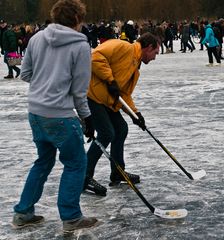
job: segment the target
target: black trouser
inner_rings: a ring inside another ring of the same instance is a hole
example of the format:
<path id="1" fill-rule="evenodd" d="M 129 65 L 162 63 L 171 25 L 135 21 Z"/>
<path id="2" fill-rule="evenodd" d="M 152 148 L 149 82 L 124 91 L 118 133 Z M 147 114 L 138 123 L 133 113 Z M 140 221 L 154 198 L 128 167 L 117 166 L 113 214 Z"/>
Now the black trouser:
<path id="1" fill-rule="evenodd" d="M 111 142 L 110 151 L 110 155 L 124 170 L 125 166 L 123 153 L 124 151 L 124 144 L 126 137 L 128 133 L 128 126 L 126 122 L 119 111 L 115 112 L 101 104 L 99 104 L 89 98 L 88 100 L 89 107 L 92 115 L 92 119 L 94 127 L 97 133 L 97 140 L 106 148 Z M 93 141 L 87 153 L 88 162 L 87 165 L 87 171 L 86 175 L 89 177 L 93 177 L 95 168 L 98 161 L 102 154 L 101 150 Z M 111 173 L 117 172 L 115 164 L 111 161 Z"/>
<path id="2" fill-rule="evenodd" d="M 173 53 L 173 40 L 171 39 L 165 39 L 164 42 L 165 47 L 168 49 L 169 48 Z"/>
<path id="3" fill-rule="evenodd" d="M 187 46 L 192 52 L 193 49 L 191 45 L 190 45 L 188 41 L 183 41 L 183 52 L 187 52 L 186 51 Z"/>
<path id="4" fill-rule="evenodd" d="M 220 46 L 218 50 L 218 56 L 221 60 L 222 58 L 222 44 L 223 43 L 219 42 Z"/>
<path id="5" fill-rule="evenodd" d="M 208 47 L 207 49 L 208 51 L 209 63 L 213 63 L 213 54 L 215 58 L 217 62 L 217 63 L 221 63 L 221 61 L 217 51 L 217 47 Z"/>

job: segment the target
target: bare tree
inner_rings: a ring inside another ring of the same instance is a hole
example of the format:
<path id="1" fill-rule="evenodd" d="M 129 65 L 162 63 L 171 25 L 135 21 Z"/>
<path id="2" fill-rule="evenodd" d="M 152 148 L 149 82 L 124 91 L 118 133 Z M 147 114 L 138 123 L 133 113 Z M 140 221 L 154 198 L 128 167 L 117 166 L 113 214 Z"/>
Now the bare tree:
<path id="1" fill-rule="evenodd" d="M 193 19 L 198 16 L 209 18 L 223 17 L 224 1 L 222 0 L 215 0 L 217 1 L 208 0 L 137 0 L 81 0 L 87 5 L 87 13 L 86 20 L 90 22 L 94 21 L 98 21 L 102 19 L 109 20 L 115 19 L 128 20 L 150 19 L 160 21 L 164 19 L 172 21 L 187 19 Z M 32 22 L 38 19 L 43 21 L 49 17 L 49 11 L 51 7 L 57 0 L 0 0 L 1 17 L 12 22 L 24 21 L 28 21 Z"/>

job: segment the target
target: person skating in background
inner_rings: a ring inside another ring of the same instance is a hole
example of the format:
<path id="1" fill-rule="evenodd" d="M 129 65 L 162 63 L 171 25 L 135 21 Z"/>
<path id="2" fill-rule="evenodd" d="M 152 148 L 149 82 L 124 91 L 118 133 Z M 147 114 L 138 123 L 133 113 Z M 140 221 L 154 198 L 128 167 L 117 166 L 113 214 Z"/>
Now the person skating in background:
<path id="1" fill-rule="evenodd" d="M 2 41 L 3 37 L 3 33 L 7 30 L 7 24 L 2 18 L 0 21 L 0 42 L 1 54 L 4 55 L 3 46 L 3 42 Z"/>
<path id="2" fill-rule="evenodd" d="M 24 55 L 29 42 L 31 38 L 35 33 L 34 28 L 32 25 L 26 25 L 25 28 L 25 33 L 20 37 L 19 42 L 21 43 L 20 47 L 21 45 L 21 49 L 23 53 L 23 55 Z"/>
<path id="3" fill-rule="evenodd" d="M 103 20 L 100 24 L 100 26 L 98 28 L 98 36 L 100 43 L 101 44 L 108 40 L 108 39 L 112 39 L 115 38 L 114 31 L 110 23 L 106 23 L 106 25 L 104 21 Z"/>
<path id="4" fill-rule="evenodd" d="M 159 52 L 160 44 L 158 38 L 150 33 L 145 33 L 134 43 L 130 44 L 129 42 L 116 39 L 112 40 L 108 40 L 93 50 L 92 55 L 92 75 L 88 92 L 88 102 L 92 116 L 93 124 L 97 134 L 96 139 L 106 148 L 110 143 L 110 153 L 112 158 L 116 160 L 121 167 L 125 170 L 124 153 L 124 144 L 128 131 L 128 126 L 121 114 L 120 110 L 122 107 L 118 100 L 119 95 L 123 98 L 137 115 L 140 118 L 131 120 L 145 131 L 145 122 L 143 117 L 140 112 L 136 108 L 131 95 L 137 83 L 139 76 L 139 69 L 142 62 L 147 64 L 152 60 L 154 60 Z M 87 153 L 88 160 L 85 184 L 83 188 L 94 192 L 98 195 L 105 196 L 107 191 L 105 187 L 100 184 L 93 178 L 96 165 L 102 154 L 101 150 L 94 141 L 93 141 Z M 125 180 L 116 169 L 115 165 L 111 161 L 110 185 L 116 185 Z M 140 176 L 126 172 L 133 183 L 140 183 Z"/>
<path id="5" fill-rule="evenodd" d="M 181 37 L 181 41 L 183 45 L 182 53 L 186 53 L 186 49 L 189 48 L 192 53 L 194 49 L 193 48 L 191 44 L 189 43 L 190 39 L 190 27 L 186 19 L 183 24 Z"/>
<path id="6" fill-rule="evenodd" d="M 155 27 L 154 34 L 155 35 L 159 38 L 161 50 L 161 54 L 164 54 L 164 48 L 163 44 L 165 39 L 165 33 L 163 25 L 158 23 Z"/>
<path id="7" fill-rule="evenodd" d="M 222 56 L 222 52 L 223 36 L 223 28 L 224 20 L 220 19 L 222 20 L 218 20 L 214 22 L 211 24 L 214 34 L 214 35 L 218 41 L 219 43 L 219 48 L 217 49 L 218 51 L 218 55 L 219 59 L 223 59 Z"/>
<path id="8" fill-rule="evenodd" d="M 200 42 L 200 49 L 199 50 L 203 51 L 204 49 L 204 44 L 203 46 L 202 42 L 205 36 L 205 32 L 204 23 L 205 22 L 201 21 L 199 26 L 199 30 Z"/>
<path id="9" fill-rule="evenodd" d="M 80 196 L 83 189 L 87 158 L 84 146 L 83 134 L 79 120 L 73 109 L 75 109 L 80 119 L 84 120 L 86 127 L 85 135 L 90 138 L 94 136 L 94 130 L 91 123 L 91 115 L 87 101 L 87 91 L 91 74 L 91 60 L 90 47 L 85 36 L 79 31 L 86 12 L 85 6 L 78 0 L 59 0 L 51 9 L 52 23 L 47 26 L 44 30 L 38 32 L 30 39 L 24 59 L 21 74 L 21 79 L 30 83 L 28 98 L 29 105 L 28 109 L 29 113 L 29 122 L 32 130 L 33 140 L 36 145 L 38 157 L 30 171 L 25 184 L 19 203 L 14 206 L 15 213 L 13 219 L 13 224 L 17 229 L 28 225 L 40 223 L 44 220 L 43 216 L 35 215 L 35 205 L 41 197 L 45 183 L 47 178 L 55 164 L 57 149 L 59 152 L 59 159 L 64 166 L 60 182 L 58 196 L 58 206 L 60 217 L 63 223 L 63 229 L 65 232 L 83 228 L 92 227 L 98 222 L 96 218 L 92 217 L 84 217 L 80 207 Z"/>
<path id="10" fill-rule="evenodd" d="M 4 54 L 4 61 L 6 64 L 8 68 L 8 75 L 3 78 L 7 79 L 11 79 L 14 78 L 13 69 L 16 73 L 15 77 L 17 78 L 20 74 L 20 68 L 16 66 L 10 66 L 8 60 L 8 54 L 14 52 L 16 52 L 18 48 L 17 41 L 17 37 L 15 33 L 7 24 L 8 23 L 3 20 L 0 21 L 1 33 L 1 53 Z"/>
<path id="11" fill-rule="evenodd" d="M 202 42 L 207 48 L 209 62 L 206 66 L 212 67 L 213 65 L 213 54 L 217 62 L 217 66 L 221 65 L 221 60 L 218 54 L 218 52 L 217 48 L 221 47 L 220 46 L 218 41 L 217 38 L 215 38 L 213 29 L 212 28 L 211 24 L 207 21 L 204 22 L 205 28 L 205 37 Z"/>
<path id="12" fill-rule="evenodd" d="M 164 35 L 164 44 L 166 48 L 166 53 L 174 53 L 173 49 L 173 45 L 174 35 L 172 31 L 172 25 L 171 23 L 167 23 L 165 26 Z"/>
<path id="13" fill-rule="evenodd" d="M 134 26 L 134 22 L 131 20 L 129 20 L 124 26 L 124 30 L 127 38 L 128 38 L 130 43 L 132 43 L 136 40 L 137 36 L 138 35 L 136 30 Z"/>

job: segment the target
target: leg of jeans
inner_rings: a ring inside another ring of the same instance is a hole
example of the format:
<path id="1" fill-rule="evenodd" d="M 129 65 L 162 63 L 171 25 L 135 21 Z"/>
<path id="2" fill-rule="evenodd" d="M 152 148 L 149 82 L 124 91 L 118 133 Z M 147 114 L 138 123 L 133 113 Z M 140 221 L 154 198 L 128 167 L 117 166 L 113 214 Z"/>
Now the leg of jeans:
<path id="1" fill-rule="evenodd" d="M 128 133 L 128 126 L 126 122 L 122 116 L 120 112 L 113 112 L 111 111 L 109 115 L 115 131 L 115 136 L 112 141 L 111 144 L 111 152 L 110 152 L 113 159 L 124 169 L 125 169 L 124 154 L 124 143 Z M 117 170 L 115 165 L 112 161 L 111 163 L 111 172 L 116 172 Z"/>
<path id="2" fill-rule="evenodd" d="M 34 207 L 35 203 L 37 203 L 41 196 L 43 191 L 44 184 L 55 163 L 56 149 L 52 144 L 43 140 L 43 135 L 42 131 L 39 126 L 38 120 L 30 117 L 30 123 L 33 133 L 34 141 L 36 145 L 38 153 L 38 159 L 35 161 L 33 166 L 30 171 L 25 184 L 21 197 L 20 202 L 13 208 L 16 212 L 25 214 L 34 212 Z"/>
<path id="3" fill-rule="evenodd" d="M 58 146 L 60 152 L 59 159 L 63 163 L 64 167 L 60 182 L 58 200 L 58 205 L 60 216 L 62 221 L 76 219 L 82 216 L 82 213 L 80 207 L 80 196 L 83 189 L 84 181 L 86 170 L 87 159 L 84 147 L 84 143 L 82 130 L 79 123 L 78 119 L 69 119 L 67 120 L 63 120 L 65 128 L 67 132 L 67 137 L 62 143 L 58 143 L 56 138 L 55 142 Z"/>
<path id="4" fill-rule="evenodd" d="M 115 131 L 110 118 L 109 115 L 109 109 L 107 108 L 103 105 L 97 103 L 89 99 L 88 101 L 90 109 L 91 110 L 93 123 L 97 133 L 97 140 L 106 148 L 109 144 L 114 138 L 115 134 Z M 100 148 L 93 142 L 90 147 L 87 153 L 88 162 L 87 167 L 87 171 L 86 175 L 90 177 L 93 177 L 95 168 L 98 161 L 102 154 L 102 152 Z"/>

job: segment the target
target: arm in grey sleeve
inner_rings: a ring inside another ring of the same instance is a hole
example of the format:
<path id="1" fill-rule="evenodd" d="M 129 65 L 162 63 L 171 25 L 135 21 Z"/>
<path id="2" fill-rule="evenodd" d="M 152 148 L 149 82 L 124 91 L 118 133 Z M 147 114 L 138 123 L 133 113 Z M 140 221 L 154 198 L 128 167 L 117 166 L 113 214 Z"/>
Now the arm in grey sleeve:
<path id="1" fill-rule="evenodd" d="M 21 74 L 21 78 L 23 81 L 30 82 L 31 78 L 33 74 L 32 69 L 32 63 L 31 50 L 31 46 L 29 43 L 22 63 Z"/>
<path id="2" fill-rule="evenodd" d="M 77 112 L 80 118 L 84 119 L 90 115 L 90 111 L 88 105 L 87 98 L 87 94 L 89 83 L 91 76 L 91 59 L 90 48 L 88 44 L 89 43 L 85 43 L 80 49 L 80 51 L 77 59 L 75 60 L 73 70 L 72 68 L 73 79 L 71 87 L 71 94 L 73 95 L 74 105 Z"/>

